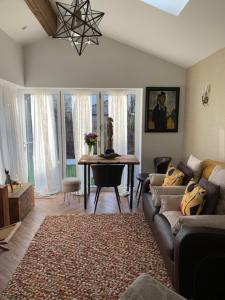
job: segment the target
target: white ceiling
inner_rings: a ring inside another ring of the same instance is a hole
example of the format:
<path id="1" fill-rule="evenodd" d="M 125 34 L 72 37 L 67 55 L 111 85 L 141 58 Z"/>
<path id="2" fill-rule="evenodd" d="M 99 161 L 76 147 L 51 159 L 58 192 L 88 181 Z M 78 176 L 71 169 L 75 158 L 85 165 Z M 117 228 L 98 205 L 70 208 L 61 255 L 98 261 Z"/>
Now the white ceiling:
<path id="1" fill-rule="evenodd" d="M 43 29 L 28 7 L 24 0 L 0 0 L 0 28 L 5 32 L 13 39 L 18 42 L 24 45 L 25 44 L 31 43 L 46 36 L 46 35 Z M 27 30 L 22 30 L 22 26 L 27 26 Z"/>
<path id="2" fill-rule="evenodd" d="M 92 9 L 103 11 L 105 15 L 100 27 L 104 35 L 141 50 L 182 66 L 186 67 L 190 66 L 220 49 L 225 47 L 225 0 L 191 0 L 187 5 L 179 16 L 173 16 L 148 5 L 139 0 L 91 0 Z M 0 0 L 0 28 L 15 40 L 22 44 L 27 44 L 46 36 L 44 31 L 23 0 Z M 73 0 L 62 0 L 60 1 L 69 3 Z M 25 30 L 20 29 L 25 25 L 29 27 Z"/>

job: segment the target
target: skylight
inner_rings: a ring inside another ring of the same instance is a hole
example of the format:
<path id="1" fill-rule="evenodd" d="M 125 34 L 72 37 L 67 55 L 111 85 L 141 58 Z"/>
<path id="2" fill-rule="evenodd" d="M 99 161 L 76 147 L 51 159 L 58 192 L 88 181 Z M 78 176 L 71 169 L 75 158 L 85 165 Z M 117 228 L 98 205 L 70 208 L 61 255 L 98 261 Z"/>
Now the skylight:
<path id="1" fill-rule="evenodd" d="M 142 1 L 161 10 L 173 15 L 178 16 L 187 4 L 190 1 L 188 0 L 140 0 Z"/>

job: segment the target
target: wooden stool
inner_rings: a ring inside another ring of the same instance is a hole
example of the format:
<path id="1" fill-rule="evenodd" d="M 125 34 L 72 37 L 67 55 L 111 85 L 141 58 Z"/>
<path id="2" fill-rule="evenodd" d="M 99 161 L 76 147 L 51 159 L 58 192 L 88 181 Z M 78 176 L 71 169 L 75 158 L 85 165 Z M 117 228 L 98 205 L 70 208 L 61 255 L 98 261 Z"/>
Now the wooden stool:
<path id="1" fill-rule="evenodd" d="M 138 173 L 136 177 L 139 182 L 138 185 L 136 193 L 136 197 L 138 198 L 137 206 L 138 208 L 139 204 L 140 200 L 143 187 L 143 184 L 145 180 L 149 175 L 149 173 Z"/>
<path id="2" fill-rule="evenodd" d="M 70 197 L 71 193 L 76 193 L 80 190 L 81 186 L 81 182 L 79 178 L 75 177 L 67 177 L 69 178 L 64 178 L 62 181 L 62 191 L 64 194 L 64 202 L 67 200 L 65 199 L 69 200 L 69 204 L 70 202 Z"/>

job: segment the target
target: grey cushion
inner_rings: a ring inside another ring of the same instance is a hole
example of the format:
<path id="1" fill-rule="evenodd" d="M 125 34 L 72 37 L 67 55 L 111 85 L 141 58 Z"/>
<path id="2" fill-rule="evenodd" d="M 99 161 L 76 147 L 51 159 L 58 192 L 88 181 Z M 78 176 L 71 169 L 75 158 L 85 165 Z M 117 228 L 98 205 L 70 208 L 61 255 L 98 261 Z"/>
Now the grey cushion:
<path id="1" fill-rule="evenodd" d="M 123 300 L 184 300 L 186 299 L 176 293 L 170 289 L 166 287 L 156 280 L 152 278 L 149 274 L 141 274 L 128 288 L 126 292 L 118 299 Z"/>
<path id="2" fill-rule="evenodd" d="M 213 183 L 219 186 L 220 186 L 220 196 L 216 209 L 216 214 L 225 214 L 225 168 L 222 167 L 217 165 L 213 170 L 208 180 Z"/>
<path id="3" fill-rule="evenodd" d="M 192 169 L 187 166 L 187 165 L 182 162 L 180 162 L 177 166 L 177 168 L 185 174 L 183 181 L 183 185 L 187 185 L 190 180 L 194 175 Z"/>
<path id="4" fill-rule="evenodd" d="M 210 215 L 215 213 L 216 207 L 219 199 L 220 193 L 220 187 L 214 184 L 203 178 L 201 178 L 199 182 L 199 185 L 207 191 L 206 200 L 203 210 L 201 214 L 206 215 Z"/>

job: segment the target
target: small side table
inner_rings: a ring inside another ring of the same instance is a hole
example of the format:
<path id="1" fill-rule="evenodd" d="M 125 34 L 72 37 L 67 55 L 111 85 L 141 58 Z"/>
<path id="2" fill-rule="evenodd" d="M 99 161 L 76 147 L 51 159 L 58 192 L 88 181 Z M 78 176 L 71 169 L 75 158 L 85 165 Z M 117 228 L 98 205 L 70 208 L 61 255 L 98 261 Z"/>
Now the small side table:
<path id="1" fill-rule="evenodd" d="M 21 221 L 29 212 L 34 206 L 35 205 L 34 198 L 34 189 L 32 184 L 30 183 L 23 183 L 21 187 L 17 187 L 13 192 L 9 192 L 8 196 L 9 200 L 9 204 L 10 222 L 12 224 Z"/>

